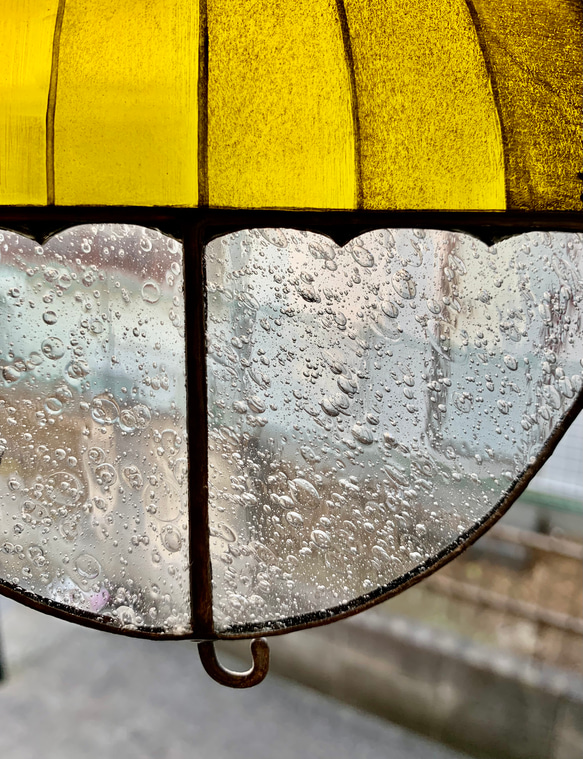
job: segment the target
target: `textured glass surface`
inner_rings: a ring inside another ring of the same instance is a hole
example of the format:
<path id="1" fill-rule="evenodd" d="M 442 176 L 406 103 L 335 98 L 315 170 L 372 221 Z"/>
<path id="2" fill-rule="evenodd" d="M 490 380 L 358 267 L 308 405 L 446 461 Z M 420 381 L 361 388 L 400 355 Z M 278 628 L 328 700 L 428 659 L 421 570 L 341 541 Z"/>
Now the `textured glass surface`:
<path id="1" fill-rule="evenodd" d="M 0 203 L 207 206 L 246 208 L 532 210 L 580 210 L 580 173 L 583 156 L 583 112 L 581 105 L 583 6 L 576 0 L 388 0 L 205 0 L 123 0 L 3 0 L 0 16 Z"/>
<path id="2" fill-rule="evenodd" d="M 577 234 L 529 233 L 489 247 L 470 236 L 439 231 L 379 230 L 365 234 L 341 248 L 322 235 L 283 229 L 240 231 L 209 243 L 206 250 L 208 290 L 208 361 L 210 518 L 215 624 L 223 632 L 285 626 L 374 595 L 430 565 L 502 501 L 517 480 L 533 465 L 546 440 L 575 402 L 582 385 L 583 236 Z"/>
<path id="3" fill-rule="evenodd" d="M 52 237 L 44 246 L 8 231 L 0 235 L 0 580 L 27 594 L 101 617 L 113 626 L 181 633 L 190 628 L 188 570 L 185 405 L 185 364 L 181 245 L 157 232 L 132 225 L 79 226 Z"/>

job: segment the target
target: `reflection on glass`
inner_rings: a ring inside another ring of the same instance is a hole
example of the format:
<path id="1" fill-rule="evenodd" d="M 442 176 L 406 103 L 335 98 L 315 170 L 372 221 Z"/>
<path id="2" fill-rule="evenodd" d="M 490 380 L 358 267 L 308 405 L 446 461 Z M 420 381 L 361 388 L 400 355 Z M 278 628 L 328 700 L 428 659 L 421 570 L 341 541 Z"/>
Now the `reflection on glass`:
<path id="1" fill-rule="evenodd" d="M 24 592 L 101 617 L 114 626 L 179 633 L 189 629 L 185 398 L 185 371 L 181 245 L 157 232 L 134 226 L 102 225 L 77 227 L 52 237 L 43 247 L 12 232 L 0 232 L 0 312 L 3 325 L 0 350 L 0 580 Z"/>
<path id="2" fill-rule="evenodd" d="M 500 503 L 519 477 L 534 463 L 546 440 L 575 401 L 582 382 L 583 335 L 581 325 L 583 239 L 579 234 L 531 233 L 489 247 L 469 236 L 438 231 L 380 230 L 365 234 L 342 248 L 316 234 L 283 229 L 242 231 L 211 242 L 206 249 L 208 292 L 208 362 L 210 515 L 215 624 L 221 632 L 282 627 L 314 613 L 319 619 L 363 596 L 370 598 L 430 564 Z"/>

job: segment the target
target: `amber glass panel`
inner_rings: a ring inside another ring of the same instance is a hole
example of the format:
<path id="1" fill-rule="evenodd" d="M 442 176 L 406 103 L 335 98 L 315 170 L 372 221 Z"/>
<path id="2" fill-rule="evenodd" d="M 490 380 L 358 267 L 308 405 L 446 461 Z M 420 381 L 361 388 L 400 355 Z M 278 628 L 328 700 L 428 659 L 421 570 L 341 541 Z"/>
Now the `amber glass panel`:
<path id="1" fill-rule="evenodd" d="M 134 226 L 79 226 L 53 237 L 43 247 L 12 232 L 0 232 L 2 296 L 0 300 L 2 335 L 0 342 L 0 583 L 50 604 L 56 602 L 71 612 L 83 612 L 115 627 L 185 634 L 190 628 L 186 442 L 185 356 L 181 245 L 159 233 Z"/>
<path id="2" fill-rule="evenodd" d="M 335 0 L 298 0 L 292 3 L 267 0 L 208 0 L 209 58 L 208 112 L 209 118 L 209 200 L 211 205 L 243 207 L 355 208 L 357 195 L 354 129 L 349 71 L 341 20 Z"/>
<path id="3" fill-rule="evenodd" d="M 230 234 L 207 245 L 208 323 L 209 494 L 215 623 L 221 632 L 270 629 L 327 617 L 399 585 L 453 549 L 509 494 L 515 482 L 531 469 L 548 438 L 582 396 L 583 241 L 580 235 L 531 233 L 489 247 L 467 235 L 421 230 L 379 230 L 362 235 L 342 248 L 320 235 L 285 229 L 261 229 Z"/>
<path id="4" fill-rule="evenodd" d="M 498 97 L 506 147 L 507 167 L 508 205 L 513 208 L 545 210 L 581 208 L 580 194 L 583 188 L 577 175 L 583 168 L 583 5 L 573 0 L 471 0 Z"/>
<path id="5" fill-rule="evenodd" d="M 401 0 L 344 0 L 354 52 L 362 159 L 362 194 L 365 208 L 497 210 L 505 207 L 504 165 L 500 124 L 486 66 L 465 0 L 419 0 L 404 6 Z"/>
<path id="6" fill-rule="evenodd" d="M 60 43 L 55 134 L 55 195 L 57 204 L 197 205 L 198 200 L 197 153 L 198 3 L 191 0 L 123 0 L 67 0 Z"/>
<path id="7" fill-rule="evenodd" d="M 0 204 L 45 204 L 47 200 L 46 159 L 46 118 L 51 67 L 52 48 L 58 0 L 3 0 L 0 12 Z"/>

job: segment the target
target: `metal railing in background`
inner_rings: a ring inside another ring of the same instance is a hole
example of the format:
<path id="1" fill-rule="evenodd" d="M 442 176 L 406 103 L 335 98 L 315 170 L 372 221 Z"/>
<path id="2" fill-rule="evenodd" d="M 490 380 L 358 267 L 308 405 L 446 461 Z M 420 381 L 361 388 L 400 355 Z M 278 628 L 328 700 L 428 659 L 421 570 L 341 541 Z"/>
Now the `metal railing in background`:
<path id="1" fill-rule="evenodd" d="M 583 562 L 583 544 L 551 535 L 547 535 L 528 530 L 523 530 L 519 528 L 508 525 L 498 524 L 490 532 L 487 538 L 523 546 L 556 555 L 574 559 Z"/>
<path id="2" fill-rule="evenodd" d="M 571 540 L 500 524 L 464 555 L 419 586 L 417 593 L 441 597 L 441 620 L 456 620 L 463 633 L 473 638 L 482 639 L 488 635 L 496 645 L 562 668 L 583 672 L 583 662 L 579 652 L 583 633 L 582 594 L 583 544 Z"/>

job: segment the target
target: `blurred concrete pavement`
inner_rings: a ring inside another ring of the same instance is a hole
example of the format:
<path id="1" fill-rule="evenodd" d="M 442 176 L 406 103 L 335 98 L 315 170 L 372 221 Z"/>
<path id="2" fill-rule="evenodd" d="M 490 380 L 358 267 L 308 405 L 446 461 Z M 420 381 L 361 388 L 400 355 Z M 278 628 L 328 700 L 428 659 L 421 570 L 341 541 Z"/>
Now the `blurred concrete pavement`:
<path id="1" fill-rule="evenodd" d="M 49 617 L 4 599 L 0 601 L 0 623 L 9 678 L 0 687 L 0 756 L 4 759 L 100 759 L 224 759 L 289 759 L 303 756 L 313 759 L 458 759 L 464 756 L 395 725 L 359 711 L 272 674 L 257 688 L 239 692 L 214 684 L 202 670 L 194 644 L 187 642 L 154 642 L 131 639 L 81 628 Z M 232 660 L 225 663 L 239 669 L 242 663 Z"/>

